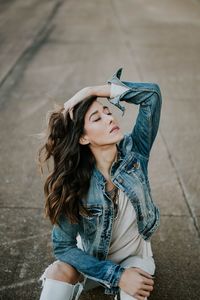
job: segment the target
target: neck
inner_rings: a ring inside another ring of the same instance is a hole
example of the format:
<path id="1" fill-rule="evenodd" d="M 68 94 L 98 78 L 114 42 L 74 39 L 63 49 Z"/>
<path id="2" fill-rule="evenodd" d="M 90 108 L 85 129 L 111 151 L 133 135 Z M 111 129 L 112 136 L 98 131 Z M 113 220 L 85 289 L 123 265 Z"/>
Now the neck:
<path id="1" fill-rule="evenodd" d="M 95 155 L 96 165 L 97 167 L 107 180 L 109 180 L 110 176 L 109 174 L 111 166 L 116 159 L 117 157 L 117 149 L 116 144 L 112 144 L 114 145 L 110 145 L 96 148 L 91 148 L 91 152 L 92 150 L 94 157 Z"/>

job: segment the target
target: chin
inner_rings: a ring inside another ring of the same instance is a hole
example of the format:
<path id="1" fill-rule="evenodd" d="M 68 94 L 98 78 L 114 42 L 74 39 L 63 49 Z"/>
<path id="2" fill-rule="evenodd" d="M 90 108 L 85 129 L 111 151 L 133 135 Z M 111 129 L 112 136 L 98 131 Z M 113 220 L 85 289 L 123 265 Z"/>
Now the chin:
<path id="1" fill-rule="evenodd" d="M 120 134 L 119 134 L 113 139 L 113 143 L 117 143 L 116 144 L 122 140 L 124 136 L 123 135 L 121 132 Z"/>
<path id="2" fill-rule="evenodd" d="M 120 131 L 118 134 L 119 139 L 121 140 L 124 136 L 124 134 Z"/>

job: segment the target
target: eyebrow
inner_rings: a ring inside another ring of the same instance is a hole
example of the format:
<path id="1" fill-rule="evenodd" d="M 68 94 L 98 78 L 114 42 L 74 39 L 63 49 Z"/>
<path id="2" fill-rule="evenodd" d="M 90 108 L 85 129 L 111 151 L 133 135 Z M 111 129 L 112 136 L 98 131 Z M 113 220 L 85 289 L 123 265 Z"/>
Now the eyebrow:
<path id="1" fill-rule="evenodd" d="M 89 117 L 89 121 L 91 118 L 91 117 L 99 112 L 97 109 L 96 111 L 95 111 L 92 113 L 91 114 Z M 103 111 L 105 109 L 109 109 L 109 107 L 105 106 L 103 106 Z"/>

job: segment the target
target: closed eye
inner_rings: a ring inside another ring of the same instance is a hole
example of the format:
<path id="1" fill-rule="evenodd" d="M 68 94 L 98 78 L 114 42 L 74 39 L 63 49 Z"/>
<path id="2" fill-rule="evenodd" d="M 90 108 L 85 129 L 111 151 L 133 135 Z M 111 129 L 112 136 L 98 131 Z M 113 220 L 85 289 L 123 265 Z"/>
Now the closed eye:
<path id="1" fill-rule="evenodd" d="M 96 122 L 102 119 L 100 118 L 102 117 L 98 117 L 98 118 L 92 121 Z M 111 114 L 113 113 L 110 112 L 106 113 L 106 115 L 113 115 Z"/>
<path id="2" fill-rule="evenodd" d="M 96 122 L 100 120 L 101 118 L 100 117 L 98 118 L 92 121 L 95 122 Z"/>
<path id="3" fill-rule="evenodd" d="M 104 106 L 103 109 L 103 113 L 107 115 L 112 115 L 112 114 L 107 106 Z M 102 119 L 101 118 L 100 116 L 98 117 L 97 118 L 92 121 L 95 122 L 96 122 Z M 98 112 L 99 111 L 95 111 L 90 117 L 93 115 L 97 114 Z"/>

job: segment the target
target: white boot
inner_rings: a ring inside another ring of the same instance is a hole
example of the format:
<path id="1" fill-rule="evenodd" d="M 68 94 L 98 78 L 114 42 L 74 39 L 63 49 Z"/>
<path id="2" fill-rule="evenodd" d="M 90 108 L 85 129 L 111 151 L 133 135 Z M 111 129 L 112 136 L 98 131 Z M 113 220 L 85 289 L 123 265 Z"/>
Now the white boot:
<path id="1" fill-rule="evenodd" d="M 83 287 L 81 283 L 78 283 L 74 285 L 64 282 L 52 279 L 46 278 L 45 279 L 43 282 L 43 289 L 40 298 L 40 300 L 72 300 L 75 293 L 76 295 L 76 296 L 75 300 L 79 300 L 78 299 L 83 289 Z"/>

